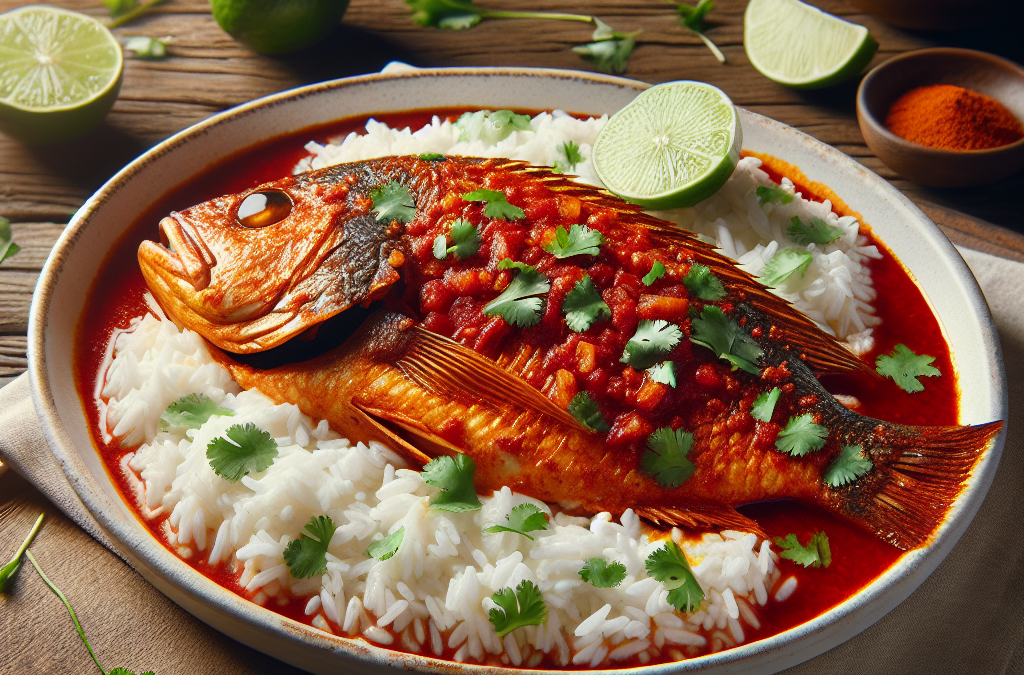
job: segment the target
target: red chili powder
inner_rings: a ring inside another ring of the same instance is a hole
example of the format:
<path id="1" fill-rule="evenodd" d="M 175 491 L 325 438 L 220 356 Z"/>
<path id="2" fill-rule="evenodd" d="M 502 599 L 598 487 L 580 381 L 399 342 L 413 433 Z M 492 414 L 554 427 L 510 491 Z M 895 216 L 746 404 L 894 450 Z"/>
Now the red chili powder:
<path id="1" fill-rule="evenodd" d="M 1024 137 L 1024 126 L 1007 108 L 991 97 L 963 88 L 951 85 L 932 85 L 911 90 L 897 99 L 888 111 L 884 125 L 895 134 L 909 141 L 930 147 L 952 150 L 977 150 L 998 147 L 1012 143 Z"/>

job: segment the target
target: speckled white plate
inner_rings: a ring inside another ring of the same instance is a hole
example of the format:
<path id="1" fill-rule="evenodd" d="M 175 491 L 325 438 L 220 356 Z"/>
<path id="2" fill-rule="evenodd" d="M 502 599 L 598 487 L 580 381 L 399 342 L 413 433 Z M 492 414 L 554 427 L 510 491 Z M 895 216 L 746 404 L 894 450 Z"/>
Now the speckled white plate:
<path id="1" fill-rule="evenodd" d="M 120 499 L 90 439 L 86 418 L 71 376 L 75 328 L 88 291 L 107 252 L 147 206 L 191 177 L 199 169 L 268 138 L 347 117 L 383 112 L 458 106 L 490 108 L 561 109 L 593 115 L 616 112 L 648 85 L 634 81 L 571 71 L 519 69 L 441 69 L 370 75 L 324 83 L 271 96 L 219 114 L 178 134 L 144 154 L 111 179 L 78 212 L 51 253 L 39 280 L 30 315 L 29 364 L 33 397 L 47 439 L 82 502 L 147 580 L 196 617 L 251 647 L 316 673 L 371 672 L 385 666 L 441 673 L 512 672 L 505 669 L 465 665 L 391 651 L 310 628 L 240 598 L 194 571 L 155 540 Z M 963 260 L 934 224 L 894 187 L 847 156 L 788 126 L 742 110 L 744 148 L 776 156 L 799 167 L 810 180 L 827 184 L 864 219 L 918 279 L 944 327 L 960 379 L 962 423 L 982 423 L 1007 417 L 1005 378 L 996 333 L 983 296 Z M 997 466 L 1005 431 L 985 454 L 931 545 L 911 552 L 856 596 L 813 620 L 771 638 L 692 660 L 637 669 L 653 675 L 700 670 L 707 673 L 775 672 L 822 653 L 868 627 L 914 591 L 950 551 L 981 504 Z"/>

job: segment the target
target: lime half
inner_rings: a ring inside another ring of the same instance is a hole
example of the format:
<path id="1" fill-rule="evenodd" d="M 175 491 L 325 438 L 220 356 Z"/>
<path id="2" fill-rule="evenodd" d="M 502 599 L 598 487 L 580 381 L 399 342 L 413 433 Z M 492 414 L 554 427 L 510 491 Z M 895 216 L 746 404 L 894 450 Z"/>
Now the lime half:
<path id="1" fill-rule="evenodd" d="M 798 88 L 816 88 L 832 85 L 855 76 L 868 65 L 878 46 L 866 27 L 838 18 L 797 0 L 750 0 L 744 16 L 744 44 L 747 56 L 753 66 L 766 77 L 782 84 Z"/>
<path id="2" fill-rule="evenodd" d="M 646 90 L 609 120 L 596 139 L 592 154 L 595 170 L 606 187 L 624 199 L 652 209 L 666 209 L 693 205 L 714 193 L 729 179 L 739 159 L 742 135 L 737 113 L 730 99 L 716 87 L 700 82 L 680 81 L 659 85 Z"/>
<path id="3" fill-rule="evenodd" d="M 0 130 L 29 143 L 48 144 L 63 142 L 82 135 L 101 121 L 113 105 L 119 91 L 123 64 L 121 48 L 111 33 L 99 22 L 82 14 L 47 6 L 28 6 L 0 15 Z"/>

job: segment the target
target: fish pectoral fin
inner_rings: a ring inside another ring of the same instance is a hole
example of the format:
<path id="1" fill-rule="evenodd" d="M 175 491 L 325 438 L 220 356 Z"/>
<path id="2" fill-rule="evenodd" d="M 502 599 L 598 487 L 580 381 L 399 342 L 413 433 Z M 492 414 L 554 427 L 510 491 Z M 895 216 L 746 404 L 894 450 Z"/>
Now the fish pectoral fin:
<path id="1" fill-rule="evenodd" d="M 443 455 L 465 454 L 465 450 L 455 445 L 428 429 L 422 422 L 396 412 L 381 409 L 353 400 L 352 407 L 370 424 L 395 444 L 395 449 L 419 466 L 423 466 L 434 458 Z"/>
<path id="2" fill-rule="evenodd" d="M 643 506 L 633 509 L 638 516 L 659 526 L 672 526 L 690 529 L 721 528 L 753 533 L 762 538 L 768 537 L 761 527 L 753 520 L 741 514 L 732 507 L 713 504 L 693 504 L 685 507 L 653 506 Z"/>
<path id="3" fill-rule="evenodd" d="M 498 410 L 511 406 L 530 412 L 535 412 L 574 428 L 586 429 L 572 416 L 523 379 L 505 370 L 486 357 L 452 340 L 417 326 L 411 330 L 406 349 L 396 363 L 406 376 L 424 388 L 438 395 L 457 399 L 471 404 L 481 403 Z"/>

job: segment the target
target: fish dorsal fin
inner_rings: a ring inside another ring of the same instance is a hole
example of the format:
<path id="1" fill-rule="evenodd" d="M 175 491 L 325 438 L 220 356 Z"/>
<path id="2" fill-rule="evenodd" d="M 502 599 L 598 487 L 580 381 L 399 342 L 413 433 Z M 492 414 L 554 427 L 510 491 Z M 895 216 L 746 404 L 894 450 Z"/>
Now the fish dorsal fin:
<path id="1" fill-rule="evenodd" d="M 659 526 L 673 526 L 689 529 L 721 528 L 753 533 L 762 538 L 766 538 L 766 534 L 757 522 L 741 514 L 733 508 L 723 505 L 694 503 L 683 507 L 657 506 L 642 506 L 634 508 L 635 513 L 640 517 Z"/>
<path id="2" fill-rule="evenodd" d="M 409 378 L 435 394 L 457 398 L 473 403 L 482 402 L 495 408 L 510 406 L 538 413 L 572 427 L 585 428 L 565 410 L 560 408 L 526 381 L 506 371 L 484 356 L 450 339 L 417 326 L 411 329 L 406 347 L 396 364 Z"/>

